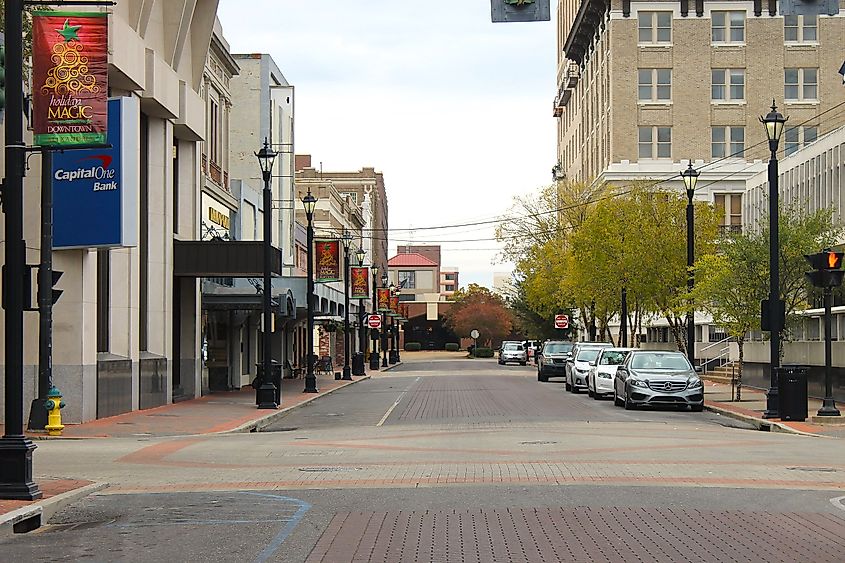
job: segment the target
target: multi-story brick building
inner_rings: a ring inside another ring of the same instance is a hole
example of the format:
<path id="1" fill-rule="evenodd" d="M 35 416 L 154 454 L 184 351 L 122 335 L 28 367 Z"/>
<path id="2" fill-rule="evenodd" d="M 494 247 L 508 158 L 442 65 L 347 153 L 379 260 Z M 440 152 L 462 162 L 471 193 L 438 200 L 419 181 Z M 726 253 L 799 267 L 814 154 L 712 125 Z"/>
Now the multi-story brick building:
<path id="1" fill-rule="evenodd" d="M 558 171 L 569 181 L 624 183 L 640 178 L 669 179 L 662 186 L 683 188 L 678 174 L 690 159 L 701 171 L 699 196 L 725 209 L 724 226 L 739 229 L 745 181 L 765 168 L 768 151 L 759 115 L 766 114 L 773 98 L 790 121 L 783 145 L 788 153 L 843 123 L 842 112 L 834 110 L 845 98 L 838 70 L 842 64 L 845 23 L 843 12 L 836 16 L 781 16 L 775 2 L 727 0 L 719 2 L 599 0 L 559 0 L 558 5 L 558 88 L 553 111 L 558 120 Z"/>

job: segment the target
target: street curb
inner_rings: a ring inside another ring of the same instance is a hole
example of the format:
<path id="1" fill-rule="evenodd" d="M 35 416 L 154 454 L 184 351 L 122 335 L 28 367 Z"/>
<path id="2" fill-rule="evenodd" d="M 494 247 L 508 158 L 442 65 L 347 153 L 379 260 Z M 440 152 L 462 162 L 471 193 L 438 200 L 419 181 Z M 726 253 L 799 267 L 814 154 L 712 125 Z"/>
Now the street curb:
<path id="1" fill-rule="evenodd" d="M 15 535 L 13 529 L 15 524 L 33 518 L 38 518 L 38 525 L 31 529 L 36 529 L 45 524 L 58 512 L 71 504 L 107 487 L 109 483 L 101 482 L 95 483 L 47 498 L 8 513 L 0 515 L 0 538 L 5 538 Z"/>
<path id="2" fill-rule="evenodd" d="M 397 367 L 402 365 L 401 361 L 383 368 L 379 368 L 379 372 L 384 372 L 389 371 Z"/>
<path id="3" fill-rule="evenodd" d="M 212 433 L 207 435 L 219 435 L 255 432 L 259 431 L 267 427 L 290 412 L 303 406 L 315 400 L 333 393 L 334 392 L 364 380 L 370 379 L 372 375 L 365 375 L 324 392 L 319 393 L 312 396 L 295 405 L 280 409 L 258 419 L 243 424 L 233 429 L 226 430 Z"/>
<path id="4" fill-rule="evenodd" d="M 811 437 L 827 438 L 828 436 L 806 432 L 792 428 L 780 422 L 761 419 L 732 411 L 724 408 L 711 405 L 705 402 L 704 408 L 709 411 L 741 421 L 749 423 L 758 430 L 763 431 L 772 431 Z"/>

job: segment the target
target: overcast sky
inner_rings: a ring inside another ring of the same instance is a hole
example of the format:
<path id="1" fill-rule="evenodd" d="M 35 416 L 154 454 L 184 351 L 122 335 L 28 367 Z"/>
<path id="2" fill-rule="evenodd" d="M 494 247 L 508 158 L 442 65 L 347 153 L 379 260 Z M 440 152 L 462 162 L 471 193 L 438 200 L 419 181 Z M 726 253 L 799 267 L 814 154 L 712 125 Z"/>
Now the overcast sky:
<path id="1" fill-rule="evenodd" d="M 471 282 L 492 285 L 492 271 L 509 271 L 512 265 L 497 263 L 493 227 L 469 227 L 429 231 L 423 227 L 451 225 L 493 218 L 508 213 L 512 196 L 531 192 L 548 183 L 555 157 L 555 120 L 551 115 L 556 73 L 554 14 L 550 23 L 491 24 L 489 0 L 422 1 L 418 0 L 308 0 L 220 0 L 219 16 L 234 53 L 262 52 L 271 54 L 290 83 L 296 86 L 296 152 L 312 154 L 315 166 L 322 161 L 324 170 L 356 170 L 369 165 L 384 173 L 388 193 L 391 252 L 405 242 L 442 244 L 444 265 L 461 269 L 461 286 Z"/>

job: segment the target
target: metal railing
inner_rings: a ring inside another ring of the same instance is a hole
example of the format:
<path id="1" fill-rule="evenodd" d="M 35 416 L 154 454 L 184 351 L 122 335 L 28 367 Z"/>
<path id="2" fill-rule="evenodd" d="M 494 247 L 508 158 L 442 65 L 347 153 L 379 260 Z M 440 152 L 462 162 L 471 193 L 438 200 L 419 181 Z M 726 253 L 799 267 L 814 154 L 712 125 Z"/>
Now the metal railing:
<path id="1" fill-rule="evenodd" d="M 700 360 L 703 364 L 703 373 L 707 373 L 708 369 L 713 367 L 712 365 L 715 361 L 715 367 L 718 368 L 730 362 L 730 343 L 736 340 L 730 336 L 702 348 L 698 353 Z M 703 353 L 714 348 L 717 348 L 718 354 L 712 358 L 705 358 Z"/>

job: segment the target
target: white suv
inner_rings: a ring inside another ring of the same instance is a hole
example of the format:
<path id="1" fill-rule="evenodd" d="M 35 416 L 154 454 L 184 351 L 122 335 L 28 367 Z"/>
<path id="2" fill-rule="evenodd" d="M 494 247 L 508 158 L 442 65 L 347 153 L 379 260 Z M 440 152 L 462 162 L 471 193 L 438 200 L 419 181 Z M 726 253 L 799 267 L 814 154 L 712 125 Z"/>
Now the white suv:
<path id="1" fill-rule="evenodd" d="M 597 400 L 614 393 L 614 379 L 618 366 L 621 365 L 630 351 L 634 350 L 634 348 L 606 348 L 601 350 L 595 361 L 589 362 L 590 368 L 587 378 L 588 395 Z"/>

